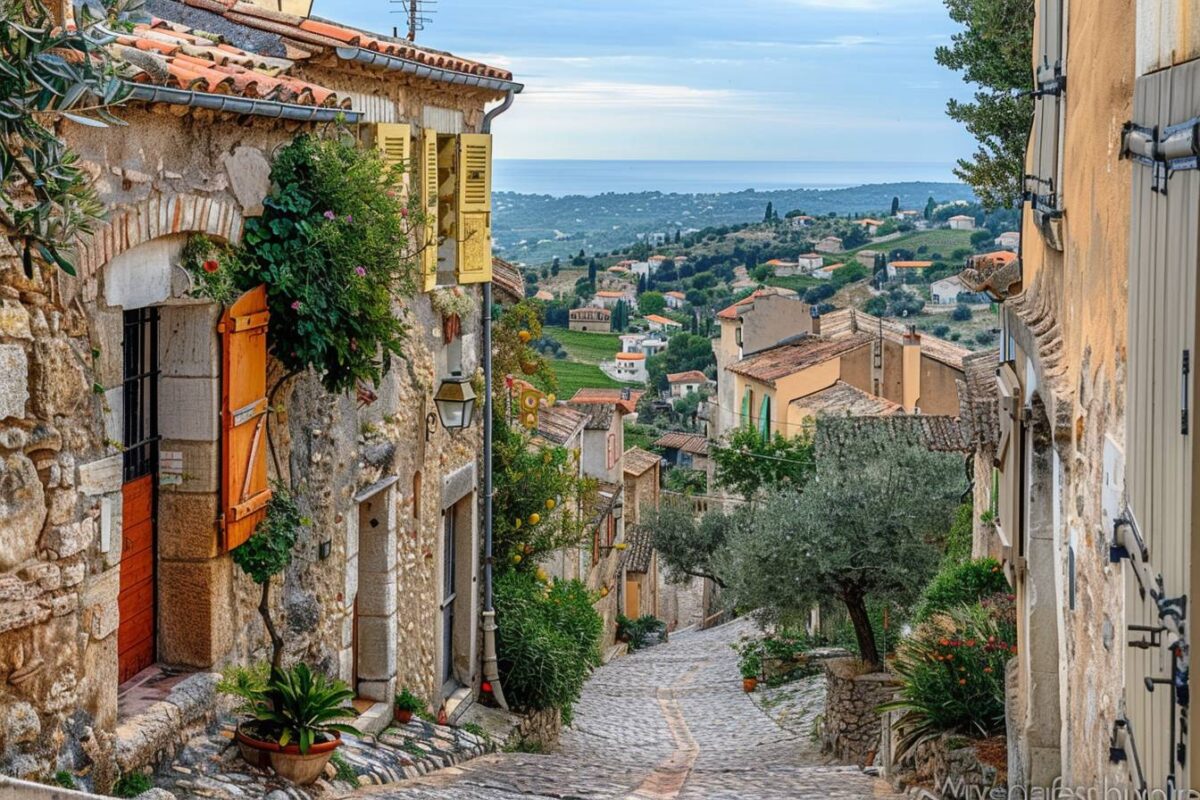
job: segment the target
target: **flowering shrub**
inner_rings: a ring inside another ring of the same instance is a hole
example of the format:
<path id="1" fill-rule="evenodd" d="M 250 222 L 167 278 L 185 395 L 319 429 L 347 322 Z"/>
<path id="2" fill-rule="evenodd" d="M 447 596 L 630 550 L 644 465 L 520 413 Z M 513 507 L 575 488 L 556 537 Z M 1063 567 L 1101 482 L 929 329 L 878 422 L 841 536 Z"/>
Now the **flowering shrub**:
<path id="1" fill-rule="evenodd" d="M 934 615 L 898 648 L 894 669 L 902 683 L 899 701 L 883 705 L 880 709 L 904 711 L 895 724 L 900 734 L 898 742 L 902 755 L 925 738 L 944 732 L 983 737 L 1003 733 L 1005 725 L 1005 664 L 1016 652 L 1016 622 L 1014 601 L 1011 595 L 994 595 L 972 606 L 964 605 Z"/>
<path id="2" fill-rule="evenodd" d="M 196 297 L 206 298 L 222 305 L 227 305 L 236 299 L 240 291 L 238 283 L 238 263 L 235 253 L 228 247 L 217 244 L 205 236 L 197 234 L 189 238 L 181 253 L 180 264 L 187 272 L 192 284 L 190 294 Z"/>
<path id="3" fill-rule="evenodd" d="M 265 283 L 272 317 L 270 342 L 272 353 L 291 371 L 315 369 L 330 392 L 346 391 L 360 381 L 378 382 L 393 355 L 400 355 L 407 328 L 397 309 L 415 290 L 415 247 L 411 246 L 413 225 L 420 223 L 418 207 L 406 205 L 395 188 L 401 184 L 404 165 L 386 166 L 376 150 L 360 148 L 349 137 L 320 138 L 304 134 L 280 150 L 272 167 L 273 192 L 264 200 L 265 214 L 247 221 L 239 261 L 239 282 L 244 289 Z"/>
<path id="4" fill-rule="evenodd" d="M 578 699 L 590 670 L 600 663 L 600 644 L 603 622 L 591 604 L 595 601 L 580 581 L 556 581 L 548 586 L 527 572 L 511 570 L 497 575 L 495 587 L 495 606 L 498 620 L 497 645 L 498 665 L 506 697 L 517 708 L 527 710 L 560 708 L 565 724 L 570 721 L 572 707 Z"/>

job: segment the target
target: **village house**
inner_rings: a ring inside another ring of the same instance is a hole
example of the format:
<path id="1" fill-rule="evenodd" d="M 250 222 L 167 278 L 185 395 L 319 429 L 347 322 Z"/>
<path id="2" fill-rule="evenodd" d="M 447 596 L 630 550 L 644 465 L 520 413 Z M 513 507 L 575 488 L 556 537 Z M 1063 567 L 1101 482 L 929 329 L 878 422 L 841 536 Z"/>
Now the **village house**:
<path id="1" fill-rule="evenodd" d="M 623 458 L 624 489 L 628 548 L 625 555 L 624 614 L 630 619 L 636 619 L 644 615 L 654 616 L 669 624 L 675 620 L 666 618 L 662 595 L 678 593 L 663 586 L 657 554 L 653 547 L 653 531 L 639 527 L 644 511 L 659 507 L 661 478 L 661 459 L 655 454 L 634 446 L 625 451 Z"/>
<path id="2" fill-rule="evenodd" d="M 461 387 L 480 365 L 480 313 L 462 315 L 459 330 L 446 333 L 430 298 L 455 287 L 479 305 L 480 285 L 491 280 L 489 104 L 521 90 L 508 72 L 397 40 L 280 12 L 274 4 L 160 1 L 153 20 L 123 29 L 109 47 L 134 85 L 132 99 L 116 111 L 127 127 L 94 128 L 63 121 L 61 135 L 92 175 L 108 218 L 76 248 L 77 276 L 38 267 L 28 279 L 12 248 L 0 247 L 5 324 L 1 346 L 5 470 L 0 552 L 0 720 L 21 720 L 21 733 L 4 724 L 0 773 L 40 777 L 66 768 L 107 792 L 118 772 L 138 769 L 174 747 L 196 718 L 143 715 L 155 678 L 168 668 L 203 683 L 213 668 L 264 659 L 271 647 L 257 610 L 260 589 L 234 564 L 230 554 L 252 534 L 272 493 L 268 475 L 297 490 L 307 518 L 293 561 L 272 592 L 271 612 L 285 632 L 285 659 L 307 661 L 348 683 L 363 702 L 387 710 L 401 685 L 455 719 L 474 701 L 481 677 L 479 491 L 481 425 L 440 415 L 434 398 L 444 386 Z M 261 288 L 225 308 L 196 294 L 180 257 L 192 236 L 237 245 L 247 219 L 263 214 L 273 156 L 299 133 L 327 132 L 340 117 L 364 146 L 379 148 L 390 163 L 416 163 L 411 182 L 396 189 L 419 193 L 430 227 L 413 235 L 443 242 L 416 255 L 419 291 L 404 303 L 411 327 L 402 363 L 374 385 L 334 397 L 311 372 L 290 377 L 266 355 L 273 328 Z"/>
<path id="3" fill-rule="evenodd" d="M 994 241 L 995 246 L 1001 249 L 1014 252 L 1018 252 L 1020 247 L 1020 232 L 1010 231 L 999 234 Z"/>
<path id="4" fill-rule="evenodd" d="M 776 277 L 790 277 L 798 274 L 798 266 L 795 262 L 790 262 L 779 259 L 771 259 L 764 263 L 766 267 L 770 268 Z"/>
<path id="5" fill-rule="evenodd" d="M 798 230 L 810 227 L 814 224 L 815 221 L 813 217 L 806 215 L 799 215 L 787 218 L 789 226 L 794 230 Z"/>
<path id="6" fill-rule="evenodd" d="M 683 292 L 677 291 L 669 291 L 664 294 L 664 299 L 667 307 L 673 309 L 680 309 L 687 303 L 686 296 Z"/>
<path id="7" fill-rule="evenodd" d="M 949 226 L 952 230 L 974 230 L 976 226 L 975 218 L 968 215 L 956 215 L 949 218 L 948 222 Z"/>
<path id="8" fill-rule="evenodd" d="M 551 302 L 556 299 L 554 294 L 549 291 L 544 289 L 540 289 L 533 295 L 533 299 L 545 302 Z"/>
<path id="9" fill-rule="evenodd" d="M 570 330 L 586 332 L 607 333 L 611 332 L 611 322 L 612 312 L 608 309 L 590 306 L 570 310 L 568 314 L 568 326 Z"/>
<path id="10" fill-rule="evenodd" d="M 933 261 L 913 260 L 902 260 L 889 262 L 886 269 L 888 277 L 893 279 L 898 278 L 902 280 L 907 280 L 907 277 L 920 272 L 933 266 Z"/>
<path id="11" fill-rule="evenodd" d="M 843 251 L 843 240 L 835 236 L 828 236 L 821 239 L 814 247 L 815 251 L 819 253 L 839 253 Z"/>
<path id="12" fill-rule="evenodd" d="M 919 219 L 923 218 L 922 212 L 915 210 L 900 210 L 895 214 L 895 218 L 902 221 L 914 222 Z"/>
<path id="13" fill-rule="evenodd" d="M 621 334 L 622 353 L 640 353 L 649 358 L 666 349 L 667 341 L 650 334 L 638 333 Z"/>
<path id="14" fill-rule="evenodd" d="M 685 469 L 694 469 L 708 473 L 711 472 L 712 464 L 709 455 L 709 442 L 703 435 L 683 432 L 669 432 L 655 441 L 654 446 L 664 451 L 664 460 L 673 466 Z"/>
<path id="15" fill-rule="evenodd" d="M 883 221 L 871 218 L 864 218 L 856 221 L 865 231 L 869 236 L 873 236 L 877 235 L 879 227 L 885 223 Z"/>
<path id="16" fill-rule="evenodd" d="M 675 320 L 656 314 L 649 314 L 644 318 L 648 326 L 649 330 L 668 333 L 682 329 L 683 325 Z"/>
<path id="17" fill-rule="evenodd" d="M 618 290 L 605 290 L 597 291 L 592 301 L 593 307 L 612 310 L 619 302 L 624 302 L 632 308 L 636 306 L 636 292 L 631 288 L 625 288 Z"/>
<path id="18" fill-rule="evenodd" d="M 978 259 L 963 272 L 964 281 L 1002 301 L 998 387 L 1000 415 L 996 448 L 995 521 L 975 549 L 1002 556 L 1017 599 L 1018 653 L 1007 672 L 1008 775 L 1013 787 L 1102 786 L 1179 798 L 1200 789 L 1199 730 L 1186 700 L 1197 578 L 1195 367 L 1197 289 L 1194 232 L 1175 229 L 1193 218 L 1200 195 L 1199 172 L 1170 160 L 1191 148 L 1200 112 L 1200 33 L 1184 20 L 1194 4 L 1154 0 L 1136 4 L 1099 0 L 1071 7 L 1068 25 L 1063 2 L 1038 2 L 1033 61 L 1039 92 L 1026 160 L 1019 260 Z"/>
<path id="19" fill-rule="evenodd" d="M 641 352 L 618 352 L 615 357 L 615 362 L 613 366 L 613 376 L 616 380 L 627 382 L 645 383 L 648 377 L 646 365 L 646 355 Z"/>
<path id="20" fill-rule="evenodd" d="M 960 296 L 971 293 L 959 276 L 955 275 L 930 283 L 930 294 L 933 303 L 940 305 L 953 305 L 960 302 Z"/>
<path id="21" fill-rule="evenodd" d="M 668 374 L 667 379 L 671 398 L 680 398 L 698 392 L 708 385 L 708 378 L 703 372 L 695 370 Z"/>
<path id="22" fill-rule="evenodd" d="M 819 268 L 824 264 L 824 258 L 820 254 L 814 252 L 797 256 L 797 269 L 802 273 L 807 273 Z"/>
<path id="23" fill-rule="evenodd" d="M 867 249 L 858 251 L 855 255 L 855 258 L 858 263 L 870 270 L 874 270 L 877 259 L 879 255 L 879 251 Z"/>
<path id="24" fill-rule="evenodd" d="M 812 272 L 812 277 L 824 280 L 832 278 L 836 270 L 844 268 L 849 265 L 846 263 L 838 263 L 826 266 L 825 266 Z"/>
<path id="25" fill-rule="evenodd" d="M 652 247 L 658 247 L 663 245 L 666 243 L 668 236 L 666 232 L 655 232 L 645 234 L 644 241 Z"/>

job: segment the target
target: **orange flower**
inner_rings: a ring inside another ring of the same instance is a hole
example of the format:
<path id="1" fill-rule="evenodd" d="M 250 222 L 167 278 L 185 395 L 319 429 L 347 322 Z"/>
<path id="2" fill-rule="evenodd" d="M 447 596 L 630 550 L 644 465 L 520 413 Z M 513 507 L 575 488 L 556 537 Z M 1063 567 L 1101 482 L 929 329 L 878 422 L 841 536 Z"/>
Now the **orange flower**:
<path id="1" fill-rule="evenodd" d="M 985 673 L 990 674 L 993 672 L 993 668 L 990 666 L 988 666 L 983 669 L 984 674 Z"/>
<path id="2" fill-rule="evenodd" d="M 949 644 L 949 640 L 945 638 L 941 638 L 938 643 L 942 646 L 948 646 Z"/>
<path id="3" fill-rule="evenodd" d="M 966 685 L 967 681 L 966 679 L 960 679 L 959 681 L 959 685 Z"/>
<path id="4" fill-rule="evenodd" d="M 976 643 L 974 639 L 968 639 L 966 643 L 967 648 L 968 647 L 974 647 Z"/>
<path id="5" fill-rule="evenodd" d="M 214 259 L 208 259 L 203 262 L 202 267 L 205 272 L 210 274 L 219 271 L 219 262 Z"/>

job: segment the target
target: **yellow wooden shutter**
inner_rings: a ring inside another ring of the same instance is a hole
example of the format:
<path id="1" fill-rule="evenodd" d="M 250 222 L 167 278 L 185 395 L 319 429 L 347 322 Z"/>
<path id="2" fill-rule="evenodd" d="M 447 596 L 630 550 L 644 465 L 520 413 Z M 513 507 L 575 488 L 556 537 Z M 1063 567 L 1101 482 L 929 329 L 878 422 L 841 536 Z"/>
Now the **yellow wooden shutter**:
<path id="1" fill-rule="evenodd" d="M 410 167 L 411 151 L 411 126 L 407 124 L 395 123 L 376 123 L 375 128 L 375 145 L 381 152 L 385 163 L 389 166 L 402 163 L 407 173 Z"/>
<path id="2" fill-rule="evenodd" d="M 999 400 L 999 425 L 1000 435 L 995 458 L 995 466 L 998 471 L 996 528 L 1004 551 L 1005 565 L 1011 581 L 1015 576 L 1012 571 L 1019 566 L 1018 560 L 1021 554 L 1021 528 L 1023 497 L 1024 469 L 1022 450 L 1023 440 L 1023 394 L 1018 377 L 1010 364 L 1006 363 L 1000 366 L 997 377 Z"/>
<path id="3" fill-rule="evenodd" d="M 422 230 L 419 244 L 421 248 L 419 260 L 422 287 L 424 291 L 431 291 L 437 284 L 438 246 L 438 139 L 436 131 L 427 128 L 422 131 L 420 160 L 421 164 L 420 203 L 426 217 Z"/>
<path id="4" fill-rule="evenodd" d="M 456 191 L 457 212 L 457 277 L 459 283 L 479 283 L 492 281 L 491 200 L 491 136 L 487 134 L 463 134 L 458 137 L 458 171 Z"/>

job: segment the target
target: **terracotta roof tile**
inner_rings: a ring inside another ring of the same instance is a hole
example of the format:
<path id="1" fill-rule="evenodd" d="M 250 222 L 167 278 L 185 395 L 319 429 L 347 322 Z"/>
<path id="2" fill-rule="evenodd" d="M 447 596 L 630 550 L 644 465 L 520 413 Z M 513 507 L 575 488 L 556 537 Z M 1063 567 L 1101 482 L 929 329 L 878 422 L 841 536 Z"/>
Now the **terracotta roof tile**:
<path id="1" fill-rule="evenodd" d="M 344 46 L 355 47 L 455 72 L 507 81 L 513 80 L 511 72 L 447 53 L 417 46 L 408 41 L 374 35 L 330 21 L 317 18 L 305 18 L 267 9 L 251 3 L 232 0 L 183 0 L 187 5 L 216 13 L 247 26 L 277 34 L 304 44 L 325 48 Z"/>
<path id="2" fill-rule="evenodd" d="M 494 286 L 509 297 L 514 303 L 519 302 L 525 298 L 525 291 L 524 280 L 520 270 L 513 264 L 500 258 L 493 257 L 492 261 L 493 269 L 493 282 Z"/>
<path id="3" fill-rule="evenodd" d="M 923 269 L 931 267 L 934 263 L 931 261 L 893 261 L 888 264 L 889 267 L 897 268 L 918 269 Z"/>
<path id="4" fill-rule="evenodd" d="M 709 380 L 703 372 L 697 370 L 692 370 L 679 373 L 667 374 L 668 383 L 705 383 Z"/>
<path id="5" fill-rule="evenodd" d="M 827 418 L 817 425 L 815 444 L 818 454 L 826 447 L 841 448 L 849 436 L 862 429 L 873 428 L 883 431 L 894 440 L 922 446 L 932 451 L 957 453 L 972 452 L 975 448 L 970 441 L 966 428 L 957 417 L 925 415 L 909 415 L 902 414 L 885 416 L 858 416 L 839 418 Z"/>
<path id="6" fill-rule="evenodd" d="M 709 442 L 703 435 L 683 432 L 668 432 L 654 442 L 654 446 L 666 449 L 674 449 L 693 454 L 704 456 L 708 455 L 709 449 Z"/>
<path id="7" fill-rule="evenodd" d="M 625 534 L 628 547 L 623 565 L 628 572 L 639 573 L 645 573 L 649 571 L 651 566 L 653 553 L 653 532 L 639 525 L 630 527 Z"/>
<path id="8" fill-rule="evenodd" d="M 645 316 L 646 320 L 657 324 L 678 327 L 682 327 L 682 323 L 676 321 L 656 314 L 650 314 Z"/>
<path id="9" fill-rule="evenodd" d="M 882 397 L 876 396 L 841 381 L 837 381 L 832 386 L 792 401 L 792 405 L 805 408 L 819 415 L 846 416 L 885 416 L 904 412 L 902 406 Z"/>
<path id="10" fill-rule="evenodd" d="M 729 371 L 772 385 L 777 380 L 809 367 L 822 363 L 870 343 L 873 337 L 866 333 L 852 333 L 844 337 L 833 339 L 822 336 L 805 335 L 798 339 L 754 354 L 728 367 Z"/>
<path id="11" fill-rule="evenodd" d="M 756 299 L 767 296 L 776 296 L 794 297 L 798 296 L 795 291 L 778 287 L 767 287 L 755 291 L 748 296 L 723 309 L 715 315 L 720 319 L 729 320 L 736 320 L 742 312 L 747 311 Z"/>
<path id="12" fill-rule="evenodd" d="M 553 406 L 544 406 L 539 410 L 537 431 L 545 438 L 559 445 L 565 444 L 577 433 L 583 429 L 588 420 L 588 414 L 575 408 L 562 404 L 557 404 Z"/>
<path id="13" fill-rule="evenodd" d="M 573 405 L 586 405 L 590 404 L 611 405 L 618 407 L 625 413 L 634 413 L 639 399 L 646 393 L 642 390 L 620 389 L 581 388 L 568 402 Z"/>
<path id="14" fill-rule="evenodd" d="M 623 470 L 626 476 L 639 477 L 653 467 L 659 464 L 661 460 L 660 456 L 638 447 L 634 447 L 625 451 L 623 459 Z"/>

